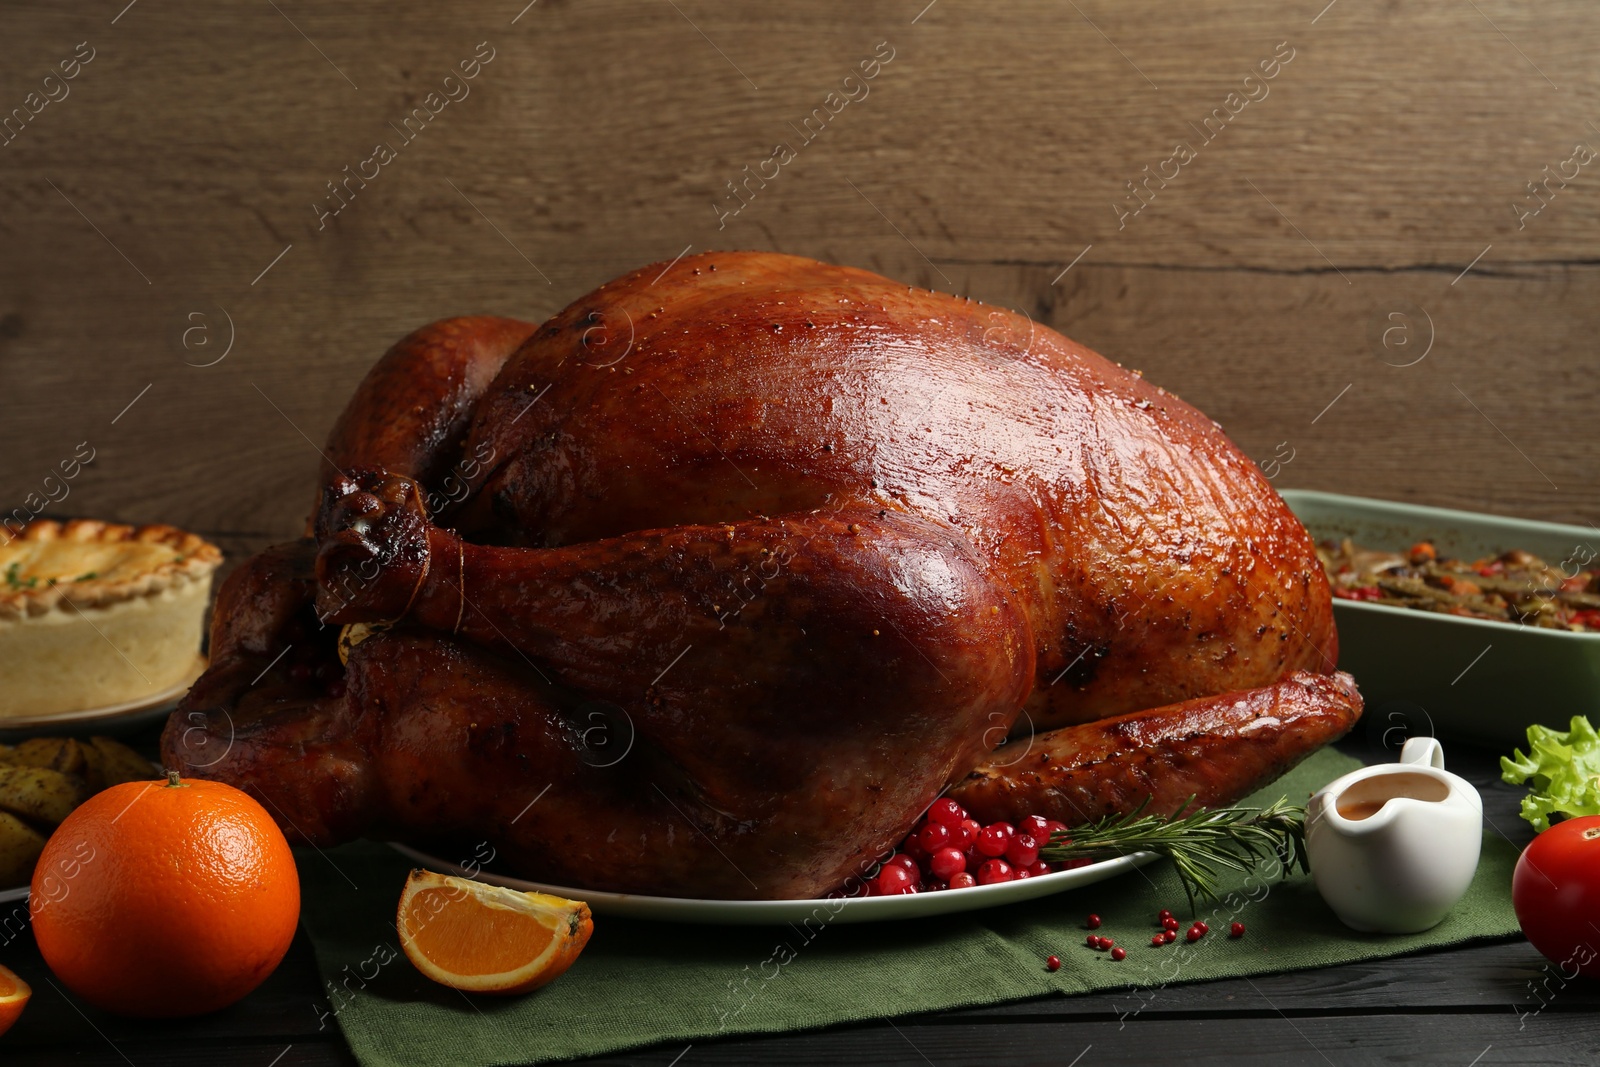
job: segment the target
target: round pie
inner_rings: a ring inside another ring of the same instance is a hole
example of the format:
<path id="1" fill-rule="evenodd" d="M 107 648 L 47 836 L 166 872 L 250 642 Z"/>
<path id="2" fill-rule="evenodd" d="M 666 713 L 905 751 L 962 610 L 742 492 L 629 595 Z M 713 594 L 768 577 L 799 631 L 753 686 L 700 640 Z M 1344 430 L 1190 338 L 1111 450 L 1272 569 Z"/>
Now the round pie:
<path id="1" fill-rule="evenodd" d="M 166 525 L 131 526 L 88 520 L 37 520 L 0 546 L 0 720 L 118 705 L 156 696 L 185 682 L 195 674 L 213 573 L 223 558 L 219 549 L 196 535 Z"/>

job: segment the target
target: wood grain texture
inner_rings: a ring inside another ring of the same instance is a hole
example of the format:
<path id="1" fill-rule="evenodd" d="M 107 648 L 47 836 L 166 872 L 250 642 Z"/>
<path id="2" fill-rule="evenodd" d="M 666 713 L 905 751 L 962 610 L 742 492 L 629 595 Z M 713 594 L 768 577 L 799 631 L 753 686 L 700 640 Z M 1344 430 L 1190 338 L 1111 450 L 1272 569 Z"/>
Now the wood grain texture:
<path id="1" fill-rule="evenodd" d="M 1498 1059 L 1482 1061 L 1543 1067 L 1590 1064 L 1600 1051 L 1600 1021 L 1593 1016 L 1565 1015 L 1538 1032 L 1509 1036 L 1501 1019 L 1483 1015 L 1366 1015 L 1356 1027 L 1348 1019 L 1280 1016 L 1258 998 L 1264 1009 L 1261 1015 L 1151 1021 L 1122 1029 L 1116 1020 L 1034 1023 L 1013 1030 L 962 1021 L 935 1026 L 857 1027 L 772 1039 L 750 1038 L 695 1046 L 683 1064 L 727 1065 L 759 1063 L 775 1067 L 835 1062 L 847 1057 L 904 1066 L 1069 1064 L 1082 1053 L 1080 1064 L 1142 1065 L 1170 1063 L 1275 1067 L 1387 1063 L 1469 1067 L 1472 1057 L 1492 1047 Z M 670 1067 L 683 1049 L 681 1044 L 634 1055 L 586 1062 Z"/>
<path id="2" fill-rule="evenodd" d="M 320 443 L 356 380 L 389 342 L 420 323 L 451 313 L 489 310 L 538 320 L 619 271 L 693 247 L 759 247 L 815 255 L 1023 310 L 1168 386 L 1209 412 L 1258 460 L 1294 453 L 1279 482 L 1577 522 L 1600 520 L 1596 368 L 1600 206 L 1591 165 L 1519 227 L 1512 203 L 1580 142 L 1598 144 L 1600 14 L 1578 0 L 1537 6 L 1340 3 L 1318 15 L 1263 2 L 1177 13 L 1159 4 L 1004 5 L 889 3 L 770 6 L 541 2 L 391 7 L 13 6 L 6 11 L 0 101 L 17 105 L 83 40 L 96 57 L 0 151 L 0 358 L 1 508 L 41 501 L 43 479 L 84 440 L 98 457 L 51 511 L 189 525 L 245 550 L 298 530 Z M 483 43 L 495 58 L 407 144 L 394 128 Z M 1295 56 L 1207 143 L 1193 130 L 1287 40 Z M 807 144 L 804 122 L 883 41 L 895 57 Z M 316 204 L 382 140 L 398 152 L 320 231 Z M 1165 160 L 1180 139 L 1197 154 L 1118 230 L 1126 182 Z M 781 140 L 797 155 L 719 228 L 718 208 Z"/>

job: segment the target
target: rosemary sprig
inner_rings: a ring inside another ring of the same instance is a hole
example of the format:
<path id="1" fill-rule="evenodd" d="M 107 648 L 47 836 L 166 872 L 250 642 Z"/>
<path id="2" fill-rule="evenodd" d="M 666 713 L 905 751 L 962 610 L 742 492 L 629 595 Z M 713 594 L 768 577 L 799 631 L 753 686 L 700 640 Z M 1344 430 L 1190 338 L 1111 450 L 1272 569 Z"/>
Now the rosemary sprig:
<path id="1" fill-rule="evenodd" d="M 1173 816 L 1143 815 L 1148 797 L 1130 814 L 1105 817 L 1097 822 L 1057 833 L 1040 852 L 1041 858 L 1053 862 L 1082 858 L 1107 859 L 1139 852 L 1153 852 L 1171 860 L 1183 884 L 1192 911 L 1196 896 L 1217 900 L 1216 879 L 1223 869 L 1245 872 L 1269 856 L 1276 855 L 1286 873 L 1296 867 L 1309 872 L 1304 839 L 1304 809 L 1282 798 L 1262 808 L 1238 807 L 1189 810 L 1194 801 L 1193 794 Z"/>

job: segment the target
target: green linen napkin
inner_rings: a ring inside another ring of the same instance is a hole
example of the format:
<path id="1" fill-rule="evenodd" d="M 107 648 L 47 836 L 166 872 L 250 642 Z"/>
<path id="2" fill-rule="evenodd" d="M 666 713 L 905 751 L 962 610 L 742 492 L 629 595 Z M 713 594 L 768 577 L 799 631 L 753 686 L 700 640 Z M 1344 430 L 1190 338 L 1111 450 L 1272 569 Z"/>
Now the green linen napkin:
<path id="1" fill-rule="evenodd" d="M 382 845 L 363 842 L 321 852 L 299 850 L 304 922 L 314 945 L 328 999 L 318 1010 L 325 1025 L 338 1024 L 363 1067 L 514 1065 L 584 1057 L 665 1042 L 693 1042 L 728 1034 L 779 1032 L 1057 994 L 1118 991 L 1117 1009 L 1131 1015 L 1158 1001 L 1162 985 L 1312 968 L 1515 934 L 1518 928 L 1509 897 L 1515 849 L 1487 833 L 1475 885 L 1441 925 L 1420 935 L 1360 935 L 1340 925 L 1306 876 L 1223 880 L 1223 902 L 1199 906 L 1212 932 L 1197 942 L 1151 948 L 1157 911 L 1169 907 L 1188 926 L 1186 898 L 1169 864 L 1156 863 L 1099 884 L 1021 904 L 920 920 L 801 929 L 786 925 L 757 928 L 668 925 L 597 917 L 591 944 L 564 977 L 531 995 L 509 999 L 463 994 L 425 980 L 400 953 L 392 922 L 410 862 Z M 1325 749 L 1251 800 L 1261 804 L 1286 795 L 1297 802 L 1359 762 Z M 1123 962 L 1085 947 L 1084 917 L 1093 911 L 1103 918 L 1099 933 L 1128 948 Z M 1227 928 L 1236 919 L 1248 926 L 1244 938 L 1231 940 Z M 1043 963 L 1050 953 L 1061 957 L 1061 970 L 1050 974 Z"/>

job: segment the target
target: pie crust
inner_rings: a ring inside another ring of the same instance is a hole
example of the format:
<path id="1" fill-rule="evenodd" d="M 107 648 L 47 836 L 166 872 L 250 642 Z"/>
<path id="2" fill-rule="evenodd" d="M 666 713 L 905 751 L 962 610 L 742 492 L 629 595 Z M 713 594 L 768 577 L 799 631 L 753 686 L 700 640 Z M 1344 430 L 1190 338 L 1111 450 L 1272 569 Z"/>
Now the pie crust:
<path id="1" fill-rule="evenodd" d="M 223 558 L 219 549 L 196 535 L 163 524 L 138 527 L 90 520 L 36 520 L 0 546 L 0 718 L 77 711 L 135 701 L 181 685 L 196 668 L 213 573 Z"/>

